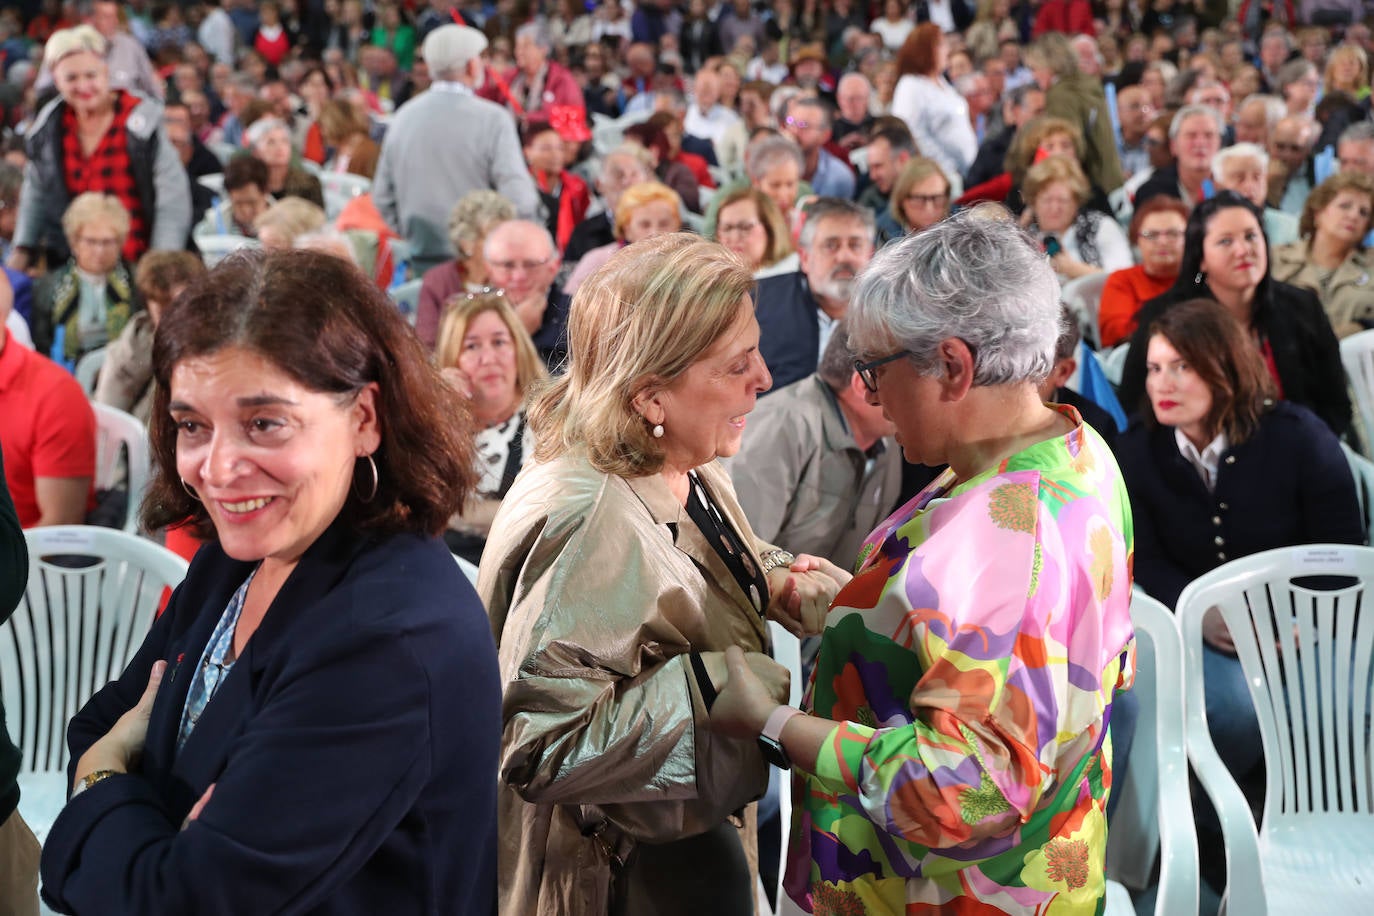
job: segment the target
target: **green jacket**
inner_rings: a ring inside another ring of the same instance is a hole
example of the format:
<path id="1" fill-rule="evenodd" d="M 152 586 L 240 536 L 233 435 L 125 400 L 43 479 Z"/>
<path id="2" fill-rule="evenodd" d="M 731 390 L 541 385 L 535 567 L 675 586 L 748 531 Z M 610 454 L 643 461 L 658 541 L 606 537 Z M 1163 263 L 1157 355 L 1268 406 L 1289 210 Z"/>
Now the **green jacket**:
<path id="1" fill-rule="evenodd" d="M 26 545 L 14 506 L 5 483 L 2 457 L 0 457 L 0 626 L 5 623 L 17 607 L 26 587 L 29 567 Z M 21 759 L 18 749 L 13 745 L 6 727 L 3 702 L 0 698 L 0 824 L 4 823 L 17 807 L 19 796 L 17 780 Z"/>
<path id="2" fill-rule="evenodd" d="M 1091 183 L 1108 194 L 1123 185 L 1123 178 L 1110 114 L 1101 82 L 1093 77 L 1081 73 L 1058 79 L 1047 92 L 1045 114 L 1062 118 L 1080 127 L 1085 139 L 1084 168 Z"/>

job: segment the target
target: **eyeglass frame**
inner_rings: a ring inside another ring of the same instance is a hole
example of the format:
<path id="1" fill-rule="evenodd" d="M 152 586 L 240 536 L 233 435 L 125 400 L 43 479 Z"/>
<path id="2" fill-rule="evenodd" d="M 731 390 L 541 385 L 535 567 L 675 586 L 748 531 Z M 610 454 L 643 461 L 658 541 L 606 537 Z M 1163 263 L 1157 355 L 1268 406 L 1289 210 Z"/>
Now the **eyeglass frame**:
<path id="1" fill-rule="evenodd" d="M 528 260 L 487 261 L 486 265 L 490 268 L 495 268 L 509 272 L 521 270 L 528 274 L 547 266 L 555 259 L 558 253 L 554 252 L 544 259 L 538 261 Z"/>
<path id="2" fill-rule="evenodd" d="M 872 394 L 878 394 L 878 382 L 874 369 L 912 355 L 911 351 L 903 349 L 887 356 L 866 362 L 858 359 L 853 360 L 853 368 L 859 375 L 867 391 Z"/>

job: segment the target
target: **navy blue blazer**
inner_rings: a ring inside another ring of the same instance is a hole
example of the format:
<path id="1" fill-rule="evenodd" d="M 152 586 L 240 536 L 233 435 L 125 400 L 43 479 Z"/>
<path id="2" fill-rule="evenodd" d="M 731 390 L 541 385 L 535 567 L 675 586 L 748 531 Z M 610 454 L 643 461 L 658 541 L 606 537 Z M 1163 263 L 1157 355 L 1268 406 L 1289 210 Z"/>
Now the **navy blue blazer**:
<path id="1" fill-rule="evenodd" d="M 185 699 L 210 633 L 253 564 L 232 560 L 214 543 L 203 548 L 127 670 L 93 697 L 71 722 L 68 733 L 73 764 L 142 695 L 155 660 L 169 662 L 151 713 L 141 773 L 106 778 L 70 801 L 54 824 L 42 854 L 44 898 L 58 911 L 85 914 L 447 914 L 489 914 L 494 910 L 496 854 L 496 774 L 501 730 L 499 673 L 489 623 L 480 601 L 440 540 L 410 535 L 370 538 L 337 523 L 306 550 L 178 755 L 176 738 Z M 180 829 L 191 808 L 212 783 L 215 792 L 197 820 Z"/>
<path id="2" fill-rule="evenodd" d="M 758 282 L 755 297 L 756 316 L 760 326 L 760 352 L 773 378 L 772 392 L 814 374 L 819 364 L 820 330 L 818 313 L 819 306 L 811 293 L 805 275 L 799 271 L 764 278 Z"/>
<path id="3" fill-rule="evenodd" d="M 1229 448 L 1220 459 L 1215 489 L 1209 494 L 1199 475 L 1178 450 L 1173 427 L 1149 427 L 1138 417 L 1116 441 L 1116 456 L 1131 499 L 1135 536 L 1134 581 L 1162 603 L 1173 608 L 1183 588 L 1192 580 L 1230 560 L 1278 547 L 1318 543 L 1363 543 L 1363 527 L 1353 478 L 1339 442 L 1326 424 L 1307 408 L 1282 400 L 1264 415 L 1257 430 L 1242 444 Z"/>

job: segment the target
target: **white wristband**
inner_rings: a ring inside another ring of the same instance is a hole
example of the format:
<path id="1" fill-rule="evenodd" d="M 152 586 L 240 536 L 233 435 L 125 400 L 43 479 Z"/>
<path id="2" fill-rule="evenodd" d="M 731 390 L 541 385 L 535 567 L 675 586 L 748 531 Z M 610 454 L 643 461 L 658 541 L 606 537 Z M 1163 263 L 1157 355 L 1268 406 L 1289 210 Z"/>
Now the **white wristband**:
<path id="1" fill-rule="evenodd" d="M 770 714 L 761 732 L 761 736 L 768 739 L 781 744 L 781 733 L 786 723 L 796 716 L 805 714 L 799 709 L 785 705 L 780 705 Z"/>

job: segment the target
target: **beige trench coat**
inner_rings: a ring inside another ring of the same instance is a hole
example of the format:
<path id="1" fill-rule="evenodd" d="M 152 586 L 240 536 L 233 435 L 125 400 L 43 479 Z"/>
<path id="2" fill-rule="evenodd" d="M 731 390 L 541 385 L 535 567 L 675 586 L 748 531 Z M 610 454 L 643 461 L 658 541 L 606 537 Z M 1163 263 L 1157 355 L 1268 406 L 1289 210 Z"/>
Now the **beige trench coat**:
<path id="1" fill-rule="evenodd" d="M 1326 296 L 1321 294 L 1317 268 L 1307 260 L 1307 241 L 1298 241 L 1272 249 L 1271 275 L 1277 280 L 1310 289 L 1317 293 L 1338 337 L 1342 338 L 1366 329 L 1360 322 L 1374 320 L 1374 263 L 1367 252 L 1356 250 L 1338 267 L 1332 276 Z"/>
<path id="2" fill-rule="evenodd" d="M 504 690 L 499 800 L 499 897 L 502 916 L 604 916 L 610 905 L 613 874 L 637 841 L 666 842 L 694 835 L 720 824 L 764 793 L 768 769 L 754 741 L 729 740 L 711 732 L 688 652 L 721 652 L 730 645 L 763 652 L 768 638 L 764 619 L 658 475 L 629 479 L 603 474 L 578 457 L 566 457 L 525 468 L 503 501 L 484 550 L 478 585 L 497 639 Z M 733 494 L 727 474 L 714 463 L 697 471 L 717 505 L 757 556 L 771 546 L 758 542 Z M 756 867 L 752 810 L 742 837 L 753 874 Z"/>

